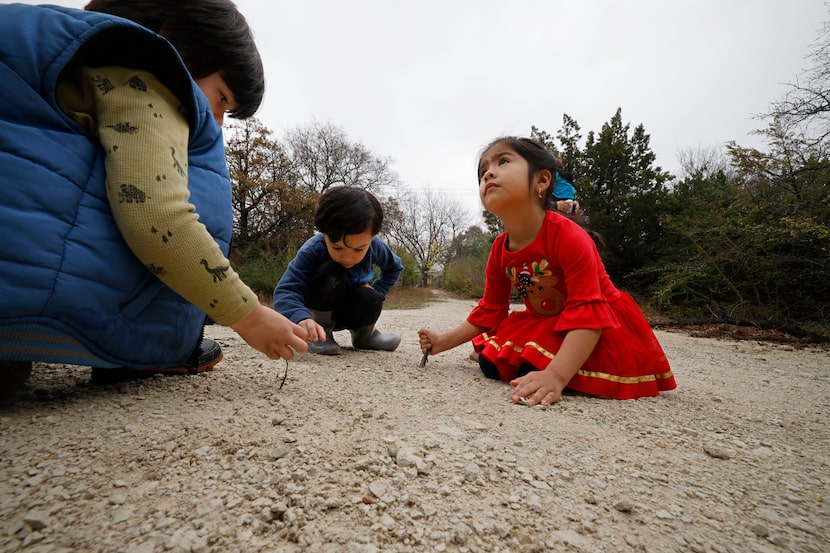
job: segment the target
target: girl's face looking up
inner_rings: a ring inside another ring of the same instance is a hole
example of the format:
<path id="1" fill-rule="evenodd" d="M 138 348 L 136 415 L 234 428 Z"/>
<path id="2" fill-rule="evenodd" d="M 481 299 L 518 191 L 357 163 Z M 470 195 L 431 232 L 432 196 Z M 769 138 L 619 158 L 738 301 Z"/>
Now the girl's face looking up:
<path id="1" fill-rule="evenodd" d="M 375 236 L 368 230 L 358 234 L 344 235 L 339 241 L 333 242 L 328 235 L 324 233 L 325 240 L 328 252 L 333 261 L 348 269 L 354 266 L 363 260 Z"/>
<path id="2" fill-rule="evenodd" d="M 529 184 L 529 166 L 525 159 L 507 145 L 497 143 L 483 153 L 480 159 L 478 171 L 479 181 L 479 192 L 482 203 L 487 210 L 497 215 L 507 209 L 521 207 L 533 198 L 533 189 Z"/>

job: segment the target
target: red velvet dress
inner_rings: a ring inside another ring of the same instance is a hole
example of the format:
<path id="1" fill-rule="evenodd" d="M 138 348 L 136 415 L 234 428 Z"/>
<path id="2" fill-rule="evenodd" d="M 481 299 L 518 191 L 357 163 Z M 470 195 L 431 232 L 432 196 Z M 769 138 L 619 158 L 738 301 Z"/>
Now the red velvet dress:
<path id="1" fill-rule="evenodd" d="M 569 389 L 593 395 L 619 399 L 630 399 L 656 395 L 661 391 L 675 389 L 676 383 L 667 359 L 647 320 L 632 297 L 614 286 L 607 274 L 593 240 L 583 229 L 568 219 L 549 210 L 541 229 L 532 243 L 518 251 L 507 251 L 507 233 L 500 234 L 494 242 L 487 264 L 484 296 L 467 318 L 471 324 L 490 329 L 472 340 L 475 350 L 497 366 L 501 380 L 508 381 L 515 378 L 522 363 L 528 363 L 543 371 L 558 351 L 567 332 L 573 329 L 602 329 L 602 334 L 593 352 L 568 385 Z M 513 286 L 524 299 L 526 310 L 509 312 L 511 290 Z"/>

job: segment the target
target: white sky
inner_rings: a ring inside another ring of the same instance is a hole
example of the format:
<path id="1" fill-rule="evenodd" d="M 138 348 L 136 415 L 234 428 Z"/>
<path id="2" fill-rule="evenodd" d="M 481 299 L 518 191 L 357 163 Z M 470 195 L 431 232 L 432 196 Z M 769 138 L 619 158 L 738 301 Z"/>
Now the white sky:
<path id="1" fill-rule="evenodd" d="M 392 167 L 407 187 L 438 189 L 462 200 L 474 221 L 480 212 L 475 175 L 476 155 L 490 140 L 503 134 L 528 135 L 532 124 L 555 135 L 566 113 L 579 123 L 583 135 L 601 128 L 621 106 L 623 123 L 644 124 L 660 167 L 677 172 L 677 153 L 685 149 L 717 145 L 734 139 L 739 145 L 759 147 L 763 145 L 750 131 L 766 126 L 751 115 L 764 111 L 809 64 L 807 56 L 830 12 L 823 0 L 570 0 L 418 0 L 304 0 L 293 2 L 274 0 L 236 0 L 236 4 L 252 26 L 266 69 L 266 98 L 257 117 L 281 139 L 286 130 L 316 121 L 341 126 L 352 141 L 361 142 L 378 156 L 393 158 Z M 57 0 L 57 4 L 81 8 L 87 1 Z"/>

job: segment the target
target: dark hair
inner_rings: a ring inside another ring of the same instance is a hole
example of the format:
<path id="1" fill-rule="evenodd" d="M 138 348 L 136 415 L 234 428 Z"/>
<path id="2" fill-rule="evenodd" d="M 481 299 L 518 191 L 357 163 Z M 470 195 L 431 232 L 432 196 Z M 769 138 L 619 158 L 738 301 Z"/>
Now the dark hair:
<path id="1" fill-rule="evenodd" d="M 496 139 L 486 146 L 479 157 L 479 165 L 481 156 L 496 145 L 504 145 L 512 149 L 527 162 L 529 169 L 529 187 L 538 171 L 546 170 L 551 173 L 550 185 L 543 191 L 544 209 L 556 212 L 556 199 L 552 196 L 551 192 L 555 182 L 555 175 L 557 171 L 567 180 L 573 184 L 573 177 L 571 173 L 566 171 L 561 160 L 551 151 L 538 141 L 526 137 L 505 136 Z M 602 235 L 586 227 L 584 218 L 581 212 L 573 215 L 561 214 L 575 222 L 588 232 L 600 252 L 606 250 L 606 243 Z M 479 182 L 481 177 L 480 170 L 478 168 Z"/>
<path id="2" fill-rule="evenodd" d="M 561 169 L 563 170 L 558 170 L 558 172 L 562 179 L 563 179 L 571 184 L 574 184 L 574 178 L 573 173 L 565 169 Z"/>
<path id="3" fill-rule="evenodd" d="M 111 14 L 128 19 L 164 36 L 177 50 L 194 79 L 201 79 L 218 71 L 233 94 L 237 107 L 229 113 L 232 117 L 243 119 L 253 116 L 262 103 L 265 85 L 263 65 L 249 26 L 232 1 L 228 0 L 92 0 L 85 6 L 85 10 Z"/>
<path id="4" fill-rule="evenodd" d="M 510 136 L 504 136 L 496 139 L 486 146 L 479 157 L 479 163 L 482 155 L 495 146 L 502 144 L 507 146 L 513 150 L 527 162 L 529 169 L 529 178 L 528 185 L 532 184 L 535 175 L 542 170 L 548 170 L 551 175 L 550 183 L 543 193 L 544 201 L 544 209 L 549 210 L 556 210 L 556 201 L 551 195 L 551 191 L 554 184 L 556 172 L 564 172 L 564 167 L 561 161 L 548 149 L 540 143 L 530 138 Z M 479 171 L 479 181 L 481 176 Z"/>
<path id="5" fill-rule="evenodd" d="M 374 195 L 364 189 L 351 186 L 337 186 L 328 189 L 319 198 L 314 221 L 315 227 L 335 242 L 349 234 L 359 234 L 369 230 L 374 237 L 380 232 L 383 221 L 383 209 Z"/>

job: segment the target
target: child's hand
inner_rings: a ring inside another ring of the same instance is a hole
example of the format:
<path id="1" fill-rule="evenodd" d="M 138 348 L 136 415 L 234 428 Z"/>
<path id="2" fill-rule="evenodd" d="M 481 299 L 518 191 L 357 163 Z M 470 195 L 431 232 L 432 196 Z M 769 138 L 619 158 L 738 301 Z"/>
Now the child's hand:
<path id="1" fill-rule="evenodd" d="M 432 355 L 442 352 L 445 348 L 441 348 L 440 341 L 441 335 L 430 329 L 423 328 L 418 330 L 420 346 L 422 353 L 426 353 L 428 350 Z"/>
<path id="2" fill-rule="evenodd" d="M 295 351 L 303 353 L 308 350 L 307 340 L 309 336 L 307 330 L 299 325 L 293 323 L 277 312 L 259 303 L 252 313 L 241 321 L 231 326 L 248 344 L 272 359 L 293 359 Z"/>
<path id="3" fill-rule="evenodd" d="M 514 387 L 510 395 L 510 399 L 515 403 L 521 403 L 525 401 L 531 405 L 541 404 L 544 405 L 549 405 L 558 401 L 561 397 L 562 392 L 567 384 L 567 382 L 562 383 L 555 370 L 549 368 L 543 371 L 532 371 L 524 376 L 512 380 L 508 383 Z"/>
<path id="4" fill-rule="evenodd" d="M 542 404 L 547 405 L 557 402 L 561 397 L 561 393 L 573 377 L 584 364 L 594 349 L 602 333 L 601 329 L 573 329 L 568 331 L 559 350 L 554 358 L 543 371 L 533 371 L 524 376 L 514 379 L 508 383 L 515 388 L 510 395 L 511 400 L 516 403 L 526 401 L 531 405 Z"/>
<path id="5" fill-rule="evenodd" d="M 320 341 L 325 341 L 326 339 L 325 331 L 322 326 L 315 322 L 312 318 L 301 320 L 298 324 L 307 332 L 307 341 L 311 342 Z"/>
<path id="6" fill-rule="evenodd" d="M 579 203 L 574 200 L 556 200 L 556 208 L 559 212 L 567 214 L 574 214 L 578 213 L 579 209 Z"/>

